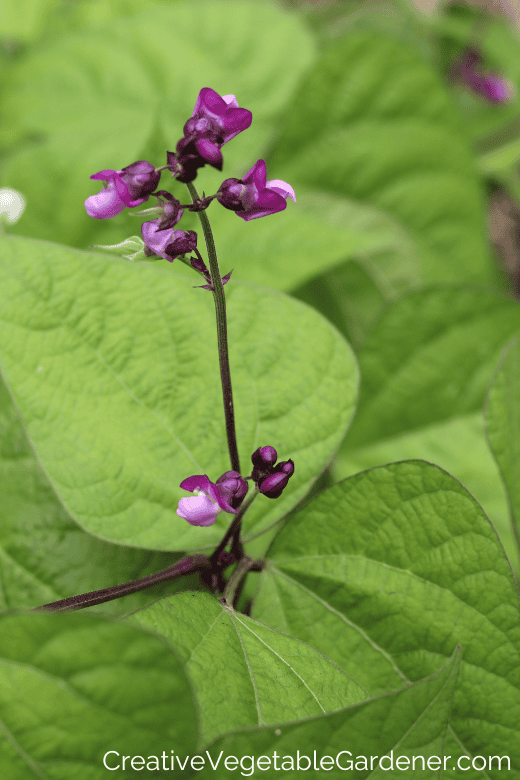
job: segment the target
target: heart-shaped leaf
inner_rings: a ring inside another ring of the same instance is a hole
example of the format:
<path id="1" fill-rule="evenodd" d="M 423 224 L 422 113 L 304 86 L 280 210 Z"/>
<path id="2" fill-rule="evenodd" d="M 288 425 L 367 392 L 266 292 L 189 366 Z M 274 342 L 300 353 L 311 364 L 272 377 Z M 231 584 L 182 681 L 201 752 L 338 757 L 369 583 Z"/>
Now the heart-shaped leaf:
<path id="1" fill-rule="evenodd" d="M 211 292 L 194 288 L 171 270 L 81 252 L 54 245 L 11 237 L 3 241 L 0 271 L 0 364 L 31 441 L 53 487 L 71 516 L 89 531 L 111 541 L 154 549 L 179 550 L 209 547 L 219 540 L 232 517 L 222 512 L 213 528 L 194 528 L 176 515 L 181 481 L 192 474 L 207 474 L 214 481 L 229 468 L 218 364 L 214 307 Z M 274 500 L 259 496 L 247 514 L 246 536 L 254 535 L 276 522 L 301 499 L 337 449 L 353 413 L 357 387 L 357 366 L 349 347 L 336 330 L 314 310 L 281 294 L 232 282 L 227 287 L 230 351 L 239 447 L 244 477 L 251 472 L 250 456 L 259 446 L 274 445 L 281 459 L 293 458 L 296 470 L 281 498 Z"/>
<path id="2" fill-rule="evenodd" d="M 200 709 L 201 727 L 201 740 L 203 744 L 230 730 L 252 725 L 264 725 L 301 718 L 342 708 L 366 698 L 366 692 L 332 662 L 307 644 L 272 629 L 223 605 L 206 593 L 183 593 L 171 598 L 163 599 L 133 615 L 139 624 L 154 630 L 167 639 L 185 662 Z"/>
<path id="3" fill-rule="evenodd" d="M 277 629 L 305 640 L 335 661 L 372 694 L 391 689 L 406 680 L 418 680 L 438 669 L 459 643 L 462 648 L 463 660 L 459 686 L 454 697 L 446 752 L 455 758 L 460 755 L 508 755 L 517 778 L 520 764 L 520 636 L 519 603 L 513 575 L 495 532 L 477 503 L 458 482 L 436 466 L 419 461 L 408 461 L 377 468 L 357 475 L 328 489 L 293 517 L 274 540 L 252 614 Z M 500 776 L 496 766 L 489 776 Z"/>

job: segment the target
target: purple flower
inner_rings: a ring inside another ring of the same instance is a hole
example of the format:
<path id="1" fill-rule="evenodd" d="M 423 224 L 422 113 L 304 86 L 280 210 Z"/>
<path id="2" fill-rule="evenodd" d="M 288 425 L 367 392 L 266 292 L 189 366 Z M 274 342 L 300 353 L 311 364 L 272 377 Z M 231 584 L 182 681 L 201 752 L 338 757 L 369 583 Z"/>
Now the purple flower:
<path id="1" fill-rule="evenodd" d="M 103 219 L 112 217 L 122 212 L 125 207 L 135 207 L 145 202 L 156 188 L 160 179 L 160 172 L 156 172 L 154 166 L 146 161 L 138 161 L 119 171 L 109 169 L 103 170 L 91 176 L 92 180 L 102 180 L 106 186 L 96 195 L 91 196 L 84 202 L 88 215 L 94 218 Z"/>
<path id="2" fill-rule="evenodd" d="M 184 137 L 177 143 L 176 154 L 167 152 L 167 163 L 180 182 L 187 183 L 193 181 L 196 177 L 198 168 L 208 164 L 222 171 L 223 161 L 221 147 L 252 124 L 252 114 L 249 110 L 240 108 L 234 95 L 221 96 L 211 88 L 203 88 L 199 93 L 192 116 L 184 126 Z"/>
<path id="3" fill-rule="evenodd" d="M 237 472 L 227 472 L 218 479 L 217 484 L 211 482 L 206 475 L 196 475 L 183 480 L 179 487 L 197 494 L 192 497 L 181 498 L 178 505 L 177 514 L 193 525 L 202 526 L 208 526 L 214 523 L 218 514 L 223 511 L 234 514 L 238 512 L 228 501 L 234 502 L 241 487 L 239 481 L 243 480 Z M 229 477 L 230 474 L 237 475 Z"/>
<path id="4" fill-rule="evenodd" d="M 162 217 L 151 221 L 144 222 L 141 227 L 142 238 L 149 250 L 158 255 L 171 262 L 177 257 L 191 252 L 197 246 L 197 235 L 195 231 L 188 231 L 176 230 L 172 227 L 166 228 L 161 228 Z"/>
<path id="5" fill-rule="evenodd" d="M 480 95 L 490 102 L 495 103 L 503 103 L 508 101 L 512 98 L 513 94 L 512 88 L 508 81 L 497 76 L 485 75 L 482 71 L 482 67 L 483 59 L 480 53 L 475 49 L 469 49 L 465 54 L 463 60 L 459 63 L 458 70 L 463 81 L 474 92 Z"/>
<path id="6" fill-rule="evenodd" d="M 266 165 L 264 160 L 258 160 L 250 171 L 241 179 L 227 179 L 221 185 L 217 197 L 218 201 L 225 207 L 236 212 L 238 216 L 247 221 L 285 210 L 288 196 L 296 202 L 294 190 L 289 184 L 280 180 L 274 180 L 266 181 Z"/>

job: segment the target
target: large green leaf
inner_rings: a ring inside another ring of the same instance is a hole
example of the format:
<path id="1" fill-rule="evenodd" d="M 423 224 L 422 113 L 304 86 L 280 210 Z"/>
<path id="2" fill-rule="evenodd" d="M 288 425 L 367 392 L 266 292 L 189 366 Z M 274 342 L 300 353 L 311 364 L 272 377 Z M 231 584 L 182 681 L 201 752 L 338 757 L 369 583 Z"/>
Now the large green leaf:
<path id="1" fill-rule="evenodd" d="M 83 207 L 83 200 L 98 189 L 88 176 L 106 168 L 118 169 L 144 157 L 158 166 L 166 163 L 166 149 L 174 149 L 202 87 L 210 86 L 222 94 L 235 93 L 240 105 L 249 108 L 255 117 L 252 127 L 224 148 L 227 176 L 239 175 L 261 155 L 279 113 L 315 55 L 312 37 L 299 18 L 272 4 L 226 0 L 217 3 L 195 0 L 152 8 L 46 42 L 14 67 L 9 90 L 0 106 L 1 112 L 11 120 L 13 138 L 25 133 L 29 140 L 19 145 L 2 167 L 2 181 L 22 191 L 28 203 L 23 222 L 15 227 L 18 233 L 80 246 L 112 243 L 110 230 L 120 231 L 118 241 L 135 231 L 135 221 L 125 214 L 108 223 L 88 218 Z M 215 192 L 223 174 L 205 167 L 203 188 L 209 193 Z M 164 173 L 163 188 L 172 179 Z"/>
<path id="2" fill-rule="evenodd" d="M 498 465 L 508 493 L 513 531 L 518 550 L 520 550 L 520 343 L 517 337 L 507 349 L 503 360 L 490 388 L 485 409 L 486 431 L 491 448 Z"/>
<path id="3" fill-rule="evenodd" d="M 181 665 L 163 641 L 140 630 L 123 624 L 112 623 L 81 614 L 43 615 L 44 614 L 2 616 L 0 620 L 0 769 L 4 778 L 11 780 L 101 780 L 109 775 L 102 758 L 110 751 L 116 752 L 107 756 L 107 766 L 113 766 L 125 756 L 161 756 L 163 750 L 170 759 L 170 745 L 180 746 L 188 752 L 194 748 L 197 736 L 197 718 L 190 690 Z"/>
<path id="4" fill-rule="evenodd" d="M 509 755 L 515 776 L 520 777 L 520 629 L 518 596 L 513 575 L 495 532 L 477 503 L 458 482 L 436 466 L 419 461 L 408 461 L 370 470 L 335 485 L 301 510 L 280 532 L 271 547 L 252 615 L 276 628 L 308 642 L 332 659 L 372 694 L 394 688 L 404 680 L 418 680 L 438 669 L 459 643 L 464 657 L 459 687 L 455 694 L 446 751 L 453 757 L 463 754 Z M 498 776 L 496 769 L 488 776 Z"/>
<path id="5" fill-rule="evenodd" d="M 185 662 L 199 706 L 201 723 L 201 743 L 207 743 L 227 731 L 252 725 L 259 726 L 306 717 L 342 708 L 365 699 L 367 693 L 331 661 L 303 642 L 280 633 L 225 606 L 207 593 L 183 593 L 171 598 L 161 600 L 134 615 L 139 624 L 154 630 L 167 639 Z"/>
<path id="6" fill-rule="evenodd" d="M 213 528 L 194 528 L 176 515 L 180 482 L 189 475 L 206 473 L 213 480 L 229 468 L 217 356 L 214 306 L 211 294 L 176 276 L 174 271 L 81 252 L 49 244 L 11 237 L 3 241 L 0 271 L 0 363 L 31 440 L 55 491 L 72 517 L 89 531 L 108 540 L 155 549 L 184 550 L 214 545 L 232 517 L 222 512 Z M 352 415 L 357 389 L 357 369 L 353 355 L 339 333 L 315 311 L 284 295 L 233 282 L 228 285 L 230 354 L 239 447 L 244 477 L 251 470 L 250 456 L 257 447 L 269 444 L 277 448 L 280 458 L 293 458 L 297 469 L 282 497 L 275 501 L 259 495 L 247 516 L 247 537 L 275 523 L 302 498 L 339 445 Z"/>
<path id="7" fill-rule="evenodd" d="M 483 418 L 480 411 L 427 426 L 355 449 L 343 448 L 334 462 L 332 471 L 335 482 L 364 470 L 390 462 L 411 459 L 423 459 L 440 466 L 461 482 L 479 502 L 494 525 L 515 571 L 520 571 L 520 562 L 510 523 L 507 496 L 497 467 L 489 450 L 484 431 Z"/>
<path id="8" fill-rule="evenodd" d="M 430 280 L 488 279 L 489 263 L 484 232 L 482 195 L 471 154 L 458 117 L 446 92 L 434 72 L 410 45 L 375 32 L 353 30 L 328 48 L 296 94 L 281 123 L 281 135 L 269 159 L 278 176 L 313 189 L 339 194 L 376 207 L 394 218 L 418 247 L 424 272 Z"/>
<path id="9" fill-rule="evenodd" d="M 376 325 L 359 356 L 362 379 L 358 412 L 344 448 L 356 448 L 437 422 L 445 421 L 481 409 L 485 393 L 503 345 L 520 327 L 520 309 L 517 302 L 468 288 L 454 287 L 426 289 L 406 295 L 389 308 Z"/>
<path id="10" fill-rule="evenodd" d="M 262 761 L 263 777 L 278 777 L 281 768 L 285 773 L 294 769 L 288 777 L 294 778 L 308 768 L 327 771 L 327 776 L 336 780 L 345 776 L 344 771 L 351 771 L 356 778 L 401 777 L 404 770 L 412 770 L 414 778 L 428 778 L 438 776 L 434 770 L 447 764 L 443 759 L 443 745 L 453 695 L 460 667 L 460 653 L 456 652 L 453 657 L 440 671 L 421 681 L 392 693 L 378 697 L 348 708 L 343 711 L 276 728 L 249 729 L 223 737 L 208 749 L 207 766 L 211 757 L 214 766 L 221 757 L 214 777 L 228 777 L 225 768 L 226 758 L 232 768 L 234 763 L 227 756 L 237 756 L 244 774 L 263 756 L 267 755 L 270 762 Z M 389 757 L 379 763 L 383 755 L 389 755 L 393 751 L 391 770 Z"/>
<path id="11" fill-rule="evenodd" d="M 58 500 L 28 443 L 20 420 L 4 384 L 0 382 L 0 608 L 33 607 L 80 593 L 103 588 L 136 579 L 168 567 L 175 562 L 177 556 L 125 547 L 104 542 L 86 533 L 71 519 Z M 103 612 L 119 613 L 139 607 L 161 594 L 183 588 L 196 588 L 196 578 L 185 578 L 166 585 L 156 586 L 136 594 L 102 605 Z"/>

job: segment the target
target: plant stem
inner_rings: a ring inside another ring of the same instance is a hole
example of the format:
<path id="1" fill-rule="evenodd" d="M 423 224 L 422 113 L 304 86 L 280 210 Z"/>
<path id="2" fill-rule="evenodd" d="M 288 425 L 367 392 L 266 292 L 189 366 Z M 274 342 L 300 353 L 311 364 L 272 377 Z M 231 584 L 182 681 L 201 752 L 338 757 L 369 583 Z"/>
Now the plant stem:
<path id="1" fill-rule="evenodd" d="M 236 436 L 233 401 L 231 378 L 229 362 L 227 334 L 226 303 L 211 226 L 205 211 L 199 211 L 198 215 L 204 234 L 207 249 L 211 282 L 215 303 L 219 360 L 223 399 L 227 441 L 231 464 L 231 469 L 240 473 L 240 467 Z M 187 183 L 187 187 L 194 204 L 201 199 L 193 183 Z"/>
<path id="2" fill-rule="evenodd" d="M 218 560 L 221 553 L 232 539 L 239 538 L 240 535 L 242 519 L 245 513 L 259 492 L 257 488 L 254 488 L 246 497 L 243 501 L 239 509 L 232 522 L 228 528 L 223 538 L 215 550 L 210 559 L 213 565 L 218 564 Z"/>
<path id="3" fill-rule="evenodd" d="M 210 568 L 210 562 L 206 555 L 194 554 L 185 557 L 166 569 L 133 581 L 100 590 L 77 595 L 37 607 L 33 611 L 47 610 L 52 611 L 58 611 L 77 610 L 116 599 L 147 588 L 161 582 L 172 580 L 193 573 L 203 571 Z"/>

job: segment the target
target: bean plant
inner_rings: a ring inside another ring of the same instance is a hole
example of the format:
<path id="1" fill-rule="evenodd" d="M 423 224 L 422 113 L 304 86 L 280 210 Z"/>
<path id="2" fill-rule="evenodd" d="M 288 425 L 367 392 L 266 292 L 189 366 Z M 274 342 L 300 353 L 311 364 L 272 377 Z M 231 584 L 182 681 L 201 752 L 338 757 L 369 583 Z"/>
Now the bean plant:
<path id="1" fill-rule="evenodd" d="M 520 155 L 520 43 L 510 21 L 456 4 L 424 17 L 406 5 L 327 4 L 317 7 L 244 0 L 55 0 L 35 0 L 23 11 L 9 0 L 0 28 L 0 374 L 0 771 L 5 780 L 88 780 L 147 777 L 412 777 L 520 778 L 520 619 L 517 577 L 520 559 L 520 272 L 490 241 L 485 208 L 497 191 L 516 209 Z"/>

